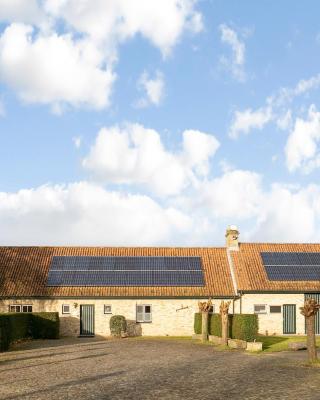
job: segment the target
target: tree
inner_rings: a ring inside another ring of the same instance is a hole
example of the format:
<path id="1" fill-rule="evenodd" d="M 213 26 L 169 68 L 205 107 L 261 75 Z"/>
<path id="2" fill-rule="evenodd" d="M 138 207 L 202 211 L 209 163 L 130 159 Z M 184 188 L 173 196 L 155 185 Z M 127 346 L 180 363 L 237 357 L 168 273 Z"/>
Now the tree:
<path id="1" fill-rule="evenodd" d="M 300 311 L 302 315 L 304 315 L 306 323 L 307 339 L 308 358 L 309 362 L 313 362 L 317 360 L 316 340 L 315 333 L 315 317 L 320 308 L 320 304 L 318 304 L 316 300 L 312 298 L 308 298 L 305 302 L 303 307 L 300 307 Z"/>
<path id="2" fill-rule="evenodd" d="M 208 316 L 209 312 L 212 308 L 212 302 L 210 297 L 209 300 L 206 302 L 198 302 L 199 309 L 199 313 L 200 311 L 202 315 L 202 341 L 206 341 L 208 338 Z"/>
<path id="3" fill-rule="evenodd" d="M 221 326 L 222 324 L 222 343 L 223 345 L 227 345 L 228 343 L 228 326 L 229 322 L 228 315 L 229 307 L 231 302 L 230 301 L 226 302 L 222 301 L 220 304 Z"/>

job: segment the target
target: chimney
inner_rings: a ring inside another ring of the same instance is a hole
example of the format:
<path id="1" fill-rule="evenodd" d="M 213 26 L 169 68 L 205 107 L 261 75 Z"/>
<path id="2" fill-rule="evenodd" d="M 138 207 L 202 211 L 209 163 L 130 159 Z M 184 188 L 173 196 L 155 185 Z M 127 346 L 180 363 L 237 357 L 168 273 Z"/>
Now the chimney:
<path id="1" fill-rule="evenodd" d="M 238 251 L 239 249 L 239 244 L 238 240 L 239 236 L 239 232 L 237 226 L 233 225 L 231 225 L 227 227 L 225 238 L 226 236 L 226 245 L 227 249 L 235 251 Z"/>

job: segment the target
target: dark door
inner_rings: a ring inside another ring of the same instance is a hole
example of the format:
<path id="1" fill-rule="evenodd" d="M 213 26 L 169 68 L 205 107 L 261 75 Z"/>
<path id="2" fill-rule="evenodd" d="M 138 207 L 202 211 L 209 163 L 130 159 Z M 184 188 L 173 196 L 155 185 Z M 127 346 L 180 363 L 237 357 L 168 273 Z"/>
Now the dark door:
<path id="1" fill-rule="evenodd" d="M 320 313 L 319 311 L 316 315 L 315 320 L 315 333 L 319 335 L 320 333 Z M 320 302 L 320 293 L 307 293 L 309 294 L 305 294 L 305 300 L 308 298 L 312 298 L 316 300 L 319 304 Z"/>
<path id="2" fill-rule="evenodd" d="M 283 334 L 295 334 L 296 332 L 296 305 L 294 304 L 284 304 L 283 307 Z"/>
<path id="3" fill-rule="evenodd" d="M 94 305 L 80 305 L 80 335 L 83 336 L 94 336 Z"/>

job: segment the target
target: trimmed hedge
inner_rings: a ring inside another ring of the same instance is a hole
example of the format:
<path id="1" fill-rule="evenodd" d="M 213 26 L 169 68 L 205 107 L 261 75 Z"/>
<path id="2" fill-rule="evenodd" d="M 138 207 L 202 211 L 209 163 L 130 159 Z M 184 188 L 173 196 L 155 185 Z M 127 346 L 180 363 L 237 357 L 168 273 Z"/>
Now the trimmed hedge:
<path id="1" fill-rule="evenodd" d="M 42 312 L 44 313 L 10 313 L 0 314 L 0 351 L 8 350 L 10 344 L 18 340 L 30 338 L 39 339 L 39 338 L 48 339 L 54 339 L 59 338 L 59 313 Z"/>
<path id="2" fill-rule="evenodd" d="M 235 339 L 239 339 L 248 341 L 252 341 L 257 338 L 258 332 L 258 318 L 256 314 L 229 314 L 229 332 L 228 337 Z M 221 337 L 221 318 L 220 314 L 209 314 L 208 323 L 208 334 Z M 201 334 L 202 330 L 202 318 L 201 313 L 196 313 L 194 321 L 194 332 L 197 334 Z"/>
<path id="3" fill-rule="evenodd" d="M 122 332 L 126 332 L 127 330 L 127 325 L 125 317 L 121 315 L 115 315 L 110 318 L 110 329 L 111 335 L 118 337 L 120 337 Z"/>
<path id="4" fill-rule="evenodd" d="M 232 317 L 232 329 L 231 327 L 232 334 L 232 338 L 240 339 L 247 341 L 252 341 L 256 339 L 258 335 L 258 316 L 255 314 L 234 314 Z"/>

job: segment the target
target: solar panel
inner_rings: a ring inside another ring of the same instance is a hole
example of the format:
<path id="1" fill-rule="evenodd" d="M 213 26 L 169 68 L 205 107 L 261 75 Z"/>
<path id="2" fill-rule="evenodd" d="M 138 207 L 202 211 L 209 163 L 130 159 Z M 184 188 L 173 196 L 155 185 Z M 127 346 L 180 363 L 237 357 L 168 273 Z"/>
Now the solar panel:
<path id="1" fill-rule="evenodd" d="M 320 280 L 320 253 L 296 252 L 261 252 L 261 257 L 269 280 L 274 281 L 311 281 Z"/>
<path id="2" fill-rule="evenodd" d="M 204 286 L 204 276 L 200 257 L 140 257 L 78 256 L 53 256 L 48 276 L 47 286 Z"/>

